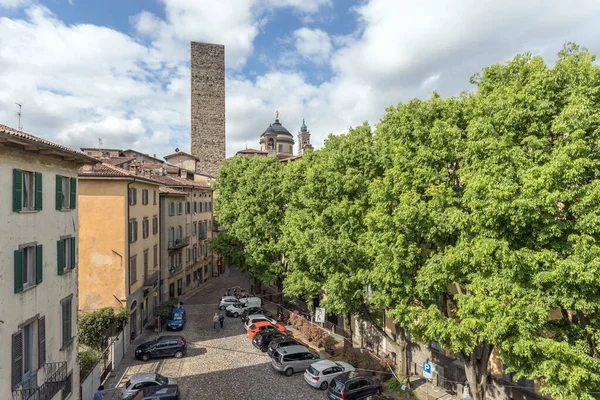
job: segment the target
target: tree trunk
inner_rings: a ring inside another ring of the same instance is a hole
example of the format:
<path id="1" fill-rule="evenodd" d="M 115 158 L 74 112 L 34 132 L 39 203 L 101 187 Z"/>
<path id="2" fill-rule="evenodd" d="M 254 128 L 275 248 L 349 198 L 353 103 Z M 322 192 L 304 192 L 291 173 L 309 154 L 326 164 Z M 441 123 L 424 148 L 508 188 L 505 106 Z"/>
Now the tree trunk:
<path id="1" fill-rule="evenodd" d="M 473 400 L 485 400 L 486 396 L 488 371 L 488 363 L 494 346 L 486 342 L 484 342 L 476 347 L 472 353 L 468 355 L 461 353 L 461 359 L 463 360 L 465 368 L 465 372 Z M 478 358 L 478 353 L 482 355 Z"/>
<path id="2" fill-rule="evenodd" d="M 350 314 L 346 314 L 343 316 L 344 320 L 344 351 L 346 352 L 352 348 L 352 331 L 351 316 Z"/>

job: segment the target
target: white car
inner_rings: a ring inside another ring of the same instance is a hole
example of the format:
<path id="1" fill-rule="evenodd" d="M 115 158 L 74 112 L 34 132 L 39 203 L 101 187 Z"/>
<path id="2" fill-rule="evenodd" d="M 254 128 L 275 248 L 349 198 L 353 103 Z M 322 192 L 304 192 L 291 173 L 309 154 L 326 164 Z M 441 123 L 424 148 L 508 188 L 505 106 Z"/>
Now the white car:
<path id="1" fill-rule="evenodd" d="M 331 380 L 342 373 L 350 372 L 356 370 L 353 366 L 345 362 L 328 360 L 322 360 L 324 361 L 319 361 L 312 364 L 304 371 L 304 380 L 311 386 L 323 390 L 327 389 Z"/>
<path id="2" fill-rule="evenodd" d="M 226 315 L 232 317 L 236 318 L 243 313 L 244 309 L 248 307 L 261 307 L 261 299 L 258 297 L 249 297 L 240 299 L 235 303 L 226 307 Z"/>
<path id="3" fill-rule="evenodd" d="M 245 331 L 246 330 L 248 330 L 249 326 L 253 324 L 253 323 L 265 321 L 269 322 L 273 324 L 277 324 L 277 321 L 274 319 L 261 314 L 257 314 L 255 315 L 251 315 L 244 324 Z"/>
<path id="4" fill-rule="evenodd" d="M 168 378 L 156 373 L 145 373 L 141 374 L 132 375 L 129 380 L 125 384 L 120 393 L 120 398 L 124 399 L 136 394 L 138 392 L 143 388 L 146 387 L 161 385 L 173 385 L 177 383 L 175 379 Z"/>
<path id="5" fill-rule="evenodd" d="M 218 306 L 219 310 L 224 310 L 230 305 L 236 304 L 235 303 L 239 300 L 234 296 L 222 296 L 220 300 Z"/>

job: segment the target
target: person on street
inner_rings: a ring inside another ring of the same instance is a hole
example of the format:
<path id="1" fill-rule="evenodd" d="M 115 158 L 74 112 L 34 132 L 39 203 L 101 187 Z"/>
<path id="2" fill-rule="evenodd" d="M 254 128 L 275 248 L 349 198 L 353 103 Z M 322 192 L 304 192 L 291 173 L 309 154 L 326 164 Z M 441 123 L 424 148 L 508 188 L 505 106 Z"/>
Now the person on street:
<path id="1" fill-rule="evenodd" d="M 223 325 L 224 321 L 225 318 L 223 314 L 222 313 L 219 317 L 220 328 L 223 329 Z"/>
<path id="2" fill-rule="evenodd" d="M 213 318 L 213 328 L 216 329 L 218 328 L 219 324 L 219 316 L 216 312 Z"/>
<path id="3" fill-rule="evenodd" d="M 94 395 L 93 400 L 104 400 L 104 393 L 105 395 L 104 386 L 102 385 L 98 387 L 98 388 Z"/>

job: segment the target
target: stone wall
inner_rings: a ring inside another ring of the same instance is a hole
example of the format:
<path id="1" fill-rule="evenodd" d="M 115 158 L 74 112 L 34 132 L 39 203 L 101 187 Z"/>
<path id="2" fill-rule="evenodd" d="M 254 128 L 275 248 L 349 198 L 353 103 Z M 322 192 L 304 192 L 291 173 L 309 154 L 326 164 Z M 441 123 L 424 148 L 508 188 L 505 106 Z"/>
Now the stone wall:
<path id="1" fill-rule="evenodd" d="M 225 72 L 224 45 L 191 42 L 191 153 L 200 160 L 198 165 L 197 172 L 216 176 L 220 162 L 225 158 Z"/>

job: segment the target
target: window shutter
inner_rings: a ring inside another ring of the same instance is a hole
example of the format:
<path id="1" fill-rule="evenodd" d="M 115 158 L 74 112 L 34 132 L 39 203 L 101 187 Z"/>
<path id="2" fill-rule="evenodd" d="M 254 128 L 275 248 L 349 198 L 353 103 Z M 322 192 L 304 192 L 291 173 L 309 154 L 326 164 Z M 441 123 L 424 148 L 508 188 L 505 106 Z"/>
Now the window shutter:
<path id="1" fill-rule="evenodd" d="M 71 268 L 76 268 L 77 265 L 76 260 L 77 251 L 76 250 L 76 238 L 72 237 L 71 240 L 71 264 L 72 262 Z"/>
<path id="2" fill-rule="evenodd" d="M 36 284 L 40 284 L 43 280 L 43 254 L 42 245 L 37 245 L 36 248 Z"/>
<path id="3" fill-rule="evenodd" d="M 22 207 L 22 170 L 18 169 L 13 169 L 13 211 L 16 212 L 21 211 Z"/>
<path id="4" fill-rule="evenodd" d="M 23 255 L 24 251 L 21 249 L 14 251 L 14 293 L 19 293 L 23 291 Z"/>
<path id="5" fill-rule="evenodd" d="M 69 301 L 67 300 L 62 303 L 62 346 L 64 346 L 67 342 L 69 338 L 68 335 L 69 324 L 68 305 Z"/>
<path id="6" fill-rule="evenodd" d="M 21 381 L 23 372 L 23 335 L 22 330 L 12 335 L 12 389 L 16 388 Z"/>
<path id="7" fill-rule="evenodd" d="M 63 177 L 59 175 L 56 175 L 56 210 L 61 210 L 62 208 L 62 179 Z"/>
<path id="8" fill-rule="evenodd" d="M 34 209 L 37 210 L 42 210 L 42 173 L 40 172 L 35 172 L 35 202 Z"/>
<path id="9" fill-rule="evenodd" d="M 45 326 L 45 317 L 41 317 L 38 321 L 38 366 L 41 367 L 46 361 L 46 349 Z"/>
<path id="10" fill-rule="evenodd" d="M 58 275 L 62 275 L 64 271 L 65 258 L 64 255 L 64 244 L 63 240 L 59 240 L 58 242 L 57 240 L 57 265 Z"/>
<path id="11" fill-rule="evenodd" d="M 77 178 L 71 176 L 70 181 L 70 206 L 71 210 L 76 208 L 77 194 Z"/>

